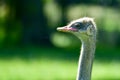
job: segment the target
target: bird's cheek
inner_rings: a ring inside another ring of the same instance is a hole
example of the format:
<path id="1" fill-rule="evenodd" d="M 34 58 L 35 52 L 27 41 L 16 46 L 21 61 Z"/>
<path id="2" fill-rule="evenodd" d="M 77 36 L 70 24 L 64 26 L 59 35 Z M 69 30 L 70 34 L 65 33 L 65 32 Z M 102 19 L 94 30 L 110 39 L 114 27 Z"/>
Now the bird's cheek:
<path id="1" fill-rule="evenodd" d="M 79 34 L 85 34 L 86 32 L 86 30 L 79 30 Z"/>
<path id="2" fill-rule="evenodd" d="M 87 28 L 87 33 L 88 35 L 92 35 L 93 33 L 92 28 L 90 27 Z"/>

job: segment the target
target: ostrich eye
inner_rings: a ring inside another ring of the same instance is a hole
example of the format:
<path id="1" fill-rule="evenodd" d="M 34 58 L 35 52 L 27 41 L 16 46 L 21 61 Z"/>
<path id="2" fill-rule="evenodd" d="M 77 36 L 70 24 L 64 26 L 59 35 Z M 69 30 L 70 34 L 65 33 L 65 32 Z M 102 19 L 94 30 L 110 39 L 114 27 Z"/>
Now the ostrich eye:
<path id="1" fill-rule="evenodd" d="M 79 22 L 76 23 L 72 25 L 75 27 L 81 29 L 83 26 L 83 24 Z"/>

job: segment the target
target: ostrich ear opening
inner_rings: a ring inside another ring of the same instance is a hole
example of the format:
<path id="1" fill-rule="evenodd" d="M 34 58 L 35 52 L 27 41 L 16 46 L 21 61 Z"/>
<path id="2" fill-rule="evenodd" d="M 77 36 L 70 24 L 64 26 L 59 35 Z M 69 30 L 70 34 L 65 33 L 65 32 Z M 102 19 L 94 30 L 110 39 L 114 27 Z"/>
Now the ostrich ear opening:
<path id="1" fill-rule="evenodd" d="M 91 25 L 87 27 L 87 34 L 89 35 L 93 35 L 92 26 L 93 25 Z"/>

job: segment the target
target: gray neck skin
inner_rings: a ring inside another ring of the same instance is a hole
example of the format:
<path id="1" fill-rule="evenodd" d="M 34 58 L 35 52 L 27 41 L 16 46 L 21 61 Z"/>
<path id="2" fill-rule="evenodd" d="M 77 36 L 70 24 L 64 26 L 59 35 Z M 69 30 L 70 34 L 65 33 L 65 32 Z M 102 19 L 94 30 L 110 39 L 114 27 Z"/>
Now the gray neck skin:
<path id="1" fill-rule="evenodd" d="M 94 39 L 92 36 L 91 38 L 87 38 L 86 40 L 86 38 L 81 40 L 82 41 L 82 45 L 81 52 L 79 60 L 78 71 L 77 75 L 76 80 L 91 80 L 91 74 L 93 61 L 95 50 L 95 46 L 96 40 L 95 36 Z"/>

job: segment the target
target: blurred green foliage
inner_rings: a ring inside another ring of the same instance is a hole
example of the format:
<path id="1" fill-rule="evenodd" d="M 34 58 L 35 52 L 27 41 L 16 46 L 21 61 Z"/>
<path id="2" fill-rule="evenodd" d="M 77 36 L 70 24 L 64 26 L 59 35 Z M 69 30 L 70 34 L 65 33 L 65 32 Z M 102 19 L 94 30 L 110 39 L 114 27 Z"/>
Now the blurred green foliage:
<path id="1" fill-rule="evenodd" d="M 55 35 L 57 35 L 57 37 L 61 37 L 62 33 L 60 33 L 56 32 L 56 27 L 59 26 L 63 26 L 67 23 L 75 19 L 76 19 L 87 16 L 89 17 L 93 17 L 95 20 L 97 24 L 98 30 L 98 39 L 101 45 L 102 44 L 106 43 L 107 45 L 118 46 L 119 46 L 120 42 L 119 43 L 120 36 L 119 38 L 120 27 L 119 18 L 120 20 L 120 15 L 119 4 L 120 4 L 119 0 L 95 1 L 96 0 L 87 1 L 89 0 L 81 1 L 77 0 L 73 1 L 69 0 L 66 1 L 62 0 L 56 0 L 32 1 L 20 1 L 22 2 L 11 0 L 13 1 L 4 2 L 0 7 L 0 32 L 0 42 L 2 46 L 1 47 L 9 44 L 9 46 L 12 45 L 18 45 L 22 43 L 23 45 L 27 43 L 28 44 L 43 44 L 43 43 L 48 45 L 52 43 L 53 44 L 59 47 L 64 44 L 60 44 L 65 42 L 64 41 L 58 40 Z M 76 42 L 77 41 L 73 38 L 68 41 L 69 42 L 68 47 L 70 44 L 71 46 L 72 41 L 75 40 L 74 42 Z M 66 38 L 68 37 L 69 40 L 69 38 L 67 35 Z M 38 4 L 36 3 L 41 2 Z M 23 6 L 20 5 L 24 4 L 23 5 Z M 103 36 L 102 37 L 102 38 L 99 37 Z M 66 46 L 67 48 L 67 45 L 65 45 Z"/>

